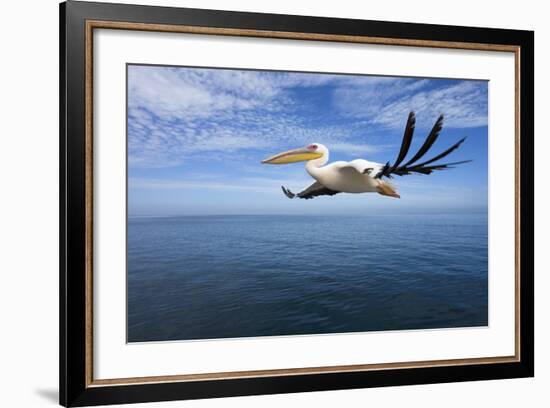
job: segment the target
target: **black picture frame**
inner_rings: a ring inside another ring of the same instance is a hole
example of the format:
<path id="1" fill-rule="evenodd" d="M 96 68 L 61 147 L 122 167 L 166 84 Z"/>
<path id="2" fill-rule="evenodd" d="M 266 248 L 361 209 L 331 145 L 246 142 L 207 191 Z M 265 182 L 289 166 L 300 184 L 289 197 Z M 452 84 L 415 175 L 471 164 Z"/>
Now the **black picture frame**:
<path id="1" fill-rule="evenodd" d="M 60 403 L 65 406 L 80 406 L 283 393 L 434 383 L 527 377 L 534 376 L 534 58 L 534 32 L 528 31 L 312 17 L 99 3 L 68 1 L 60 5 L 60 276 Z M 516 152 L 520 174 L 517 200 L 522 203 L 518 218 L 519 238 L 516 244 L 521 247 L 519 258 L 518 297 L 519 323 L 517 328 L 519 359 L 515 361 L 478 364 L 445 365 L 377 370 L 336 372 L 207 380 L 94 385 L 87 370 L 88 325 L 87 314 L 90 301 L 86 278 L 87 226 L 86 129 L 86 22 L 91 20 L 264 31 L 411 40 L 484 44 L 517 47 L 520 67 L 518 82 L 518 129 L 521 135 L 521 143 Z"/>

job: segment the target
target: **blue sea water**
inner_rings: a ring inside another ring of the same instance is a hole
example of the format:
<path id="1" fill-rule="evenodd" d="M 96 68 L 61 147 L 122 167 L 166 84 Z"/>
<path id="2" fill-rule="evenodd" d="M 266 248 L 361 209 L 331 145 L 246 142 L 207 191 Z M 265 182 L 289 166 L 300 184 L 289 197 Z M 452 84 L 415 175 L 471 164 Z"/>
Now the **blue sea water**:
<path id="1" fill-rule="evenodd" d="M 374 215 L 373 216 L 215 216 L 128 218 L 128 342 L 242 337 L 483 326 L 488 325 L 488 291 L 487 214 Z"/>

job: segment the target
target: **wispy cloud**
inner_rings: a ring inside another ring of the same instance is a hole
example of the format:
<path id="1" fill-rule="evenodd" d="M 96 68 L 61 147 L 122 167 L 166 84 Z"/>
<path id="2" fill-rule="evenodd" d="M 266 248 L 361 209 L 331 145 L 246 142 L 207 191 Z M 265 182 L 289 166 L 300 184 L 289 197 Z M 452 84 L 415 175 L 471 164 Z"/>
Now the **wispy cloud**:
<path id="1" fill-rule="evenodd" d="M 434 87 L 433 81 L 402 78 L 396 79 L 388 78 L 382 81 L 368 81 L 363 84 L 357 84 L 353 87 L 340 87 L 335 92 L 335 104 L 338 110 L 344 115 L 355 118 L 362 118 L 373 124 L 377 124 L 390 128 L 403 128 L 408 112 L 412 111 L 416 112 L 420 126 L 430 126 L 440 114 L 444 114 L 446 118 L 445 123 L 446 127 L 466 128 L 483 126 L 487 125 L 487 88 L 486 83 L 478 81 L 455 81 Z"/>
<path id="2" fill-rule="evenodd" d="M 210 117 L 216 115 L 223 115 L 228 112 L 250 109 L 259 106 L 263 107 L 276 96 L 279 91 L 268 79 L 249 71 L 196 69 L 185 69 L 166 67 L 144 66 L 129 66 L 128 81 L 129 110 L 145 108 L 157 117 L 167 120 L 178 120 Z"/>
<path id="3" fill-rule="evenodd" d="M 200 157 L 207 151 L 211 160 L 240 152 L 266 150 L 275 151 L 281 148 L 301 146 L 313 142 L 325 143 L 332 151 L 352 157 L 376 153 L 397 142 L 378 138 L 375 133 L 377 128 L 402 129 L 408 110 L 415 110 L 419 119 L 418 126 L 431 125 L 439 113 L 446 113 L 446 126 L 457 127 L 484 126 L 487 119 L 486 87 L 479 82 L 463 81 L 447 81 L 439 85 L 437 81 L 421 79 L 271 72 L 238 70 L 181 68 L 131 65 L 128 71 L 128 132 L 129 166 L 135 168 L 152 168 L 177 166 L 189 159 Z"/>

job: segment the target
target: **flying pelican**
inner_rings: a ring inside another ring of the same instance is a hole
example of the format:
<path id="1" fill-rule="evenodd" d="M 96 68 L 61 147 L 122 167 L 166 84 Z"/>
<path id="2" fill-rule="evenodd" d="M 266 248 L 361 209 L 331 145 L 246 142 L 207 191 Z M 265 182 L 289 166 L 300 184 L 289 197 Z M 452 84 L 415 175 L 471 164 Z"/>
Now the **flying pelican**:
<path id="1" fill-rule="evenodd" d="M 290 199 L 297 197 L 303 199 L 309 199 L 319 196 L 326 195 L 330 196 L 340 193 L 355 193 L 376 192 L 382 195 L 397 198 L 401 198 L 393 185 L 382 178 L 391 179 L 394 175 L 401 176 L 415 173 L 422 174 L 430 174 L 435 170 L 443 170 L 459 164 L 470 162 L 470 160 L 441 164 L 432 164 L 445 157 L 458 148 L 466 138 L 462 139 L 441 153 L 421 163 L 417 163 L 430 149 L 438 137 L 443 125 L 443 114 L 438 118 L 431 131 L 420 148 L 412 158 L 402 164 L 409 150 L 412 141 L 416 120 L 414 112 L 410 112 L 407 122 L 401 146 L 398 156 L 393 164 L 388 163 L 384 164 L 359 159 L 348 162 L 338 161 L 325 165 L 329 159 L 329 150 L 323 145 L 319 143 L 310 144 L 305 147 L 280 153 L 262 161 L 265 164 L 284 164 L 307 161 L 306 170 L 316 181 L 296 195 L 282 185 L 283 193 Z"/>

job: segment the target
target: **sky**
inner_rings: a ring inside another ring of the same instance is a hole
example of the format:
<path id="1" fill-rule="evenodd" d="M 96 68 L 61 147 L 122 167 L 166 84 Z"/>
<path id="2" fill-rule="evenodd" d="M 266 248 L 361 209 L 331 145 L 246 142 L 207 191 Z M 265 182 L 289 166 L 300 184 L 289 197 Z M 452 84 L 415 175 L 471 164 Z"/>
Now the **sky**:
<path id="1" fill-rule="evenodd" d="M 228 214 L 294 214 L 299 215 L 440 212 L 478 212 L 487 210 L 488 110 L 488 81 L 310 73 L 140 65 L 127 65 L 128 211 L 129 216 L 160 216 Z M 463 137 L 468 137 L 460 148 L 447 157 L 448 161 L 473 160 L 455 168 L 426 175 L 412 175 L 394 178 L 392 182 L 401 194 L 401 200 L 373 194 L 341 194 L 306 200 L 290 200 L 282 194 L 281 184 L 297 193 L 313 181 L 304 169 L 305 163 L 282 165 L 261 165 L 260 161 L 276 153 L 314 143 L 322 143 L 330 149 L 330 161 L 362 158 L 382 163 L 393 162 L 398 154 L 409 111 L 415 111 L 417 120 L 415 135 L 408 157 L 412 157 L 441 113 L 446 117 L 440 137 L 426 157 L 434 156 Z"/>

